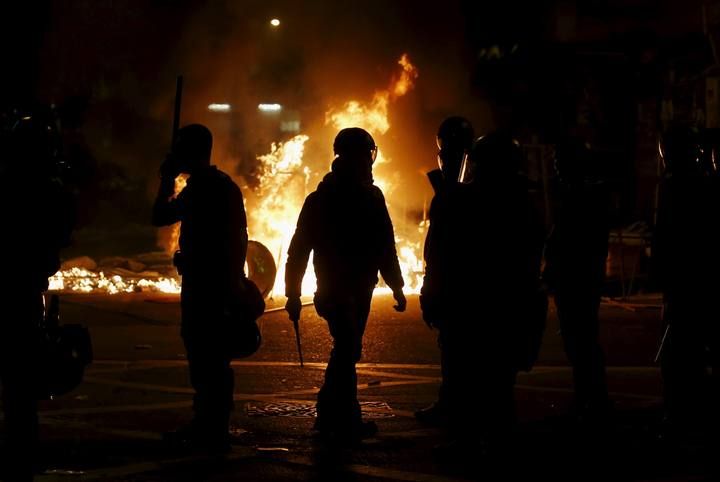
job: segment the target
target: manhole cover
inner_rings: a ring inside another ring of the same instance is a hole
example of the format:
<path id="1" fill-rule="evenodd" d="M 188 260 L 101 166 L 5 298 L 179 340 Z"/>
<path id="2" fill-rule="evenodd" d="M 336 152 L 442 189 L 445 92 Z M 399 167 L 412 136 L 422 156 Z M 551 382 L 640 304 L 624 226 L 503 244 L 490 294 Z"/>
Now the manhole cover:
<path id="1" fill-rule="evenodd" d="M 265 403 L 247 403 L 246 410 L 248 415 L 258 417 L 287 417 L 314 418 L 316 414 L 315 402 L 267 402 Z M 394 414 L 390 406 L 385 402 L 360 402 L 363 418 L 370 419 L 381 419 L 394 417 Z"/>

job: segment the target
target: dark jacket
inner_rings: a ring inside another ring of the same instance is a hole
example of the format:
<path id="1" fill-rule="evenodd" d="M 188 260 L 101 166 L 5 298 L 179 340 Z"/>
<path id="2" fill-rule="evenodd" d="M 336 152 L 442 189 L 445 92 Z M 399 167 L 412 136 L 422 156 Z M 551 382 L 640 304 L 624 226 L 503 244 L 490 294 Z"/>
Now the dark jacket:
<path id="1" fill-rule="evenodd" d="M 15 291 L 38 293 L 48 288 L 48 277 L 53 275 L 60 267 L 59 251 L 69 244 L 71 232 L 74 224 L 74 204 L 72 196 L 59 180 L 25 173 L 22 178 L 12 174 L 0 175 L 0 203 L 3 207 L 3 236 L 0 236 L 0 250 L 6 254 L 5 265 L 5 274 L 0 282 L 2 292 Z"/>
<path id="2" fill-rule="evenodd" d="M 428 317 L 446 316 L 455 311 L 468 311 L 464 303 L 489 303 L 483 310 L 505 311 L 508 318 L 512 318 L 511 307 L 521 305 L 523 294 L 534 293 L 537 289 L 544 233 L 540 219 L 529 196 L 527 180 L 522 175 L 502 183 L 476 181 L 469 185 L 445 184 L 438 174 L 430 173 L 430 178 L 436 193 L 430 208 L 430 226 L 426 240 L 425 251 L 426 269 L 421 298 L 423 311 L 436 311 Z"/>
<path id="3" fill-rule="evenodd" d="M 288 251 L 285 279 L 287 297 L 293 297 L 301 295 L 301 285 L 311 250 L 318 286 L 318 294 L 325 296 L 344 296 L 372 289 L 378 282 L 378 270 L 391 290 L 400 290 L 404 285 L 396 252 L 393 226 L 381 190 L 373 184 L 371 179 L 359 179 L 355 174 L 342 171 L 342 160 L 336 160 L 333 164 L 333 169 L 306 199 L 299 216 L 297 227 Z"/>
<path id="4" fill-rule="evenodd" d="M 239 281 L 244 275 L 244 267 L 247 249 L 247 224 L 242 194 L 239 188 L 230 177 L 213 166 L 209 166 L 192 174 L 185 187 L 175 199 L 164 199 L 160 196 L 156 201 L 153 213 L 153 224 L 157 226 L 170 225 L 180 221 L 181 225 L 179 242 L 184 290 L 190 282 L 193 286 L 205 286 L 212 290 L 219 291 L 235 289 Z"/>
<path id="5" fill-rule="evenodd" d="M 654 234 L 653 257 L 660 285 L 666 295 L 685 294 L 699 298 L 705 293 L 714 296 L 720 286 L 718 275 L 720 268 L 720 229 L 717 222 L 717 217 L 720 210 L 720 185 L 717 179 L 704 177 L 669 177 L 664 178 L 661 184 L 657 220 Z"/>
<path id="6" fill-rule="evenodd" d="M 424 306 L 426 301 L 438 302 L 452 296 L 453 287 L 457 282 L 458 266 L 454 266 L 447 251 L 453 244 L 453 226 L 456 216 L 452 211 L 456 205 L 459 197 L 459 184 L 446 182 L 439 168 L 428 173 L 428 178 L 434 191 L 429 210 L 429 226 L 425 241 L 424 248 L 425 273 L 423 282 L 421 302 Z"/>
<path id="7" fill-rule="evenodd" d="M 604 183 L 590 184 L 586 183 L 568 184 L 558 183 L 555 187 L 556 209 L 554 226 L 548 239 L 545 256 L 546 264 L 544 279 L 555 289 L 590 289 L 600 292 L 605 274 L 610 224 L 610 200 L 608 191 Z"/>

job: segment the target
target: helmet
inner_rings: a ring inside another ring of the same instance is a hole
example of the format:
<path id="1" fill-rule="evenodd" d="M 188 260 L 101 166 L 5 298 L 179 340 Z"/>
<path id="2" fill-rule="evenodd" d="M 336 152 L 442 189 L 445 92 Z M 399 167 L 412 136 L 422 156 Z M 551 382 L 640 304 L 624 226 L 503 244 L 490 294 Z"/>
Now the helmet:
<path id="1" fill-rule="evenodd" d="M 470 122 L 465 118 L 458 116 L 453 116 L 444 120 L 441 124 L 438 130 L 436 139 L 439 150 L 438 155 L 438 164 L 445 178 L 453 181 L 457 181 L 463 159 L 472 146 L 474 137 L 474 131 Z"/>
<path id="2" fill-rule="evenodd" d="M 518 141 L 508 134 L 500 131 L 495 131 L 479 138 L 475 141 L 469 154 L 461 167 L 459 181 L 466 184 L 473 182 L 479 176 L 489 179 L 495 178 L 499 180 L 510 178 L 518 174 L 522 167 L 524 157 L 522 149 Z"/>
<path id="3" fill-rule="evenodd" d="M 695 128 L 684 126 L 673 126 L 662 135 L 658 145 L 660 158 L 666 172 L 675 175 L 683 176 L 688 175 L 697 175 L 702 173 L 702 163 L 703 151 L 700 136 L 698 132 Z"/>
<path id="4" fill-rule="evenodd" d="M 86 327 L 76 324 L 65 324 L 46 334 L 42 341 L 42 351 L 41 358 L 46 369 L 37 381 L 38 393 L 39 398 L 48 399 L 65 394 L 75 389 L 83 380 L 85 369 L 92 361 L 92 344 L 89 332 Z"/>
<path id="5" fill-rule="evenodd" d="M 701 148 L 702 146 L 701 167 L 703 174 L 714 177 L 718 176 L 720 173 L 720 129 L 716 128 L 707 128 L 701 133 L 702 139 Z"/>
<path id="6" fill-rule="evenodd" d="M 41 399 L 47 399 L 67 393 L 76 388 L 82 381 L 86 367 L 91 363 L 93 358 L 92 343 L 88 329 L 84 326 L 73 324 L 66 324 L 60 325 L 59 312 L 59 299 L 57 295 L 52 295 L 48 309 L 39 326 L 42 336 L 40 340 L 40 360 L 45 368 L 35 381 L 36 385 L 36 395 Z"/>
<path id="7" fill-rule="evenodd" d="M 365 130 L 358 127 L 344 128 L 336 135 L 333 145 L 334 153 L 338 156 L 358 156 L 369 155 L 373 162 L 377 155 L 377 146 L 371 135 Z"/>
<path id="8" fill-rule="evenodd" d="M 265 309 L 265 303 L 262 295 L 256 284 L 248 278 L 244 278 L 239 286 L 238 296 L 224 308 L 223 315 L 225 325 L 228 329 L 226 342 L 228 351 L 232 358 L 245 358 L 255 353 L 261 345 L 262 337 L 256 320 L 262 315 Z"/>
<path id="9" fill-rule="evenodd" d="M 35 174 L 56 175 L 60 158 L 61 142 L 55 114 L 50 107 L 42 106 L 36 106 L 31 109 L 16 109 L 3 117 L 2 127 L 3 153 L 3 163 L 15 163 L 14 168 L 26 172 L 31 172 Z"/>
<path id="10" fill-rule="evenodd" d="M 227 321 L 230 327 L 229 338 L 229 354 L 233 359 L 250 357 L 261 347 L 262 337 L 257 322 L 251 319 L 230 317 Z"/>

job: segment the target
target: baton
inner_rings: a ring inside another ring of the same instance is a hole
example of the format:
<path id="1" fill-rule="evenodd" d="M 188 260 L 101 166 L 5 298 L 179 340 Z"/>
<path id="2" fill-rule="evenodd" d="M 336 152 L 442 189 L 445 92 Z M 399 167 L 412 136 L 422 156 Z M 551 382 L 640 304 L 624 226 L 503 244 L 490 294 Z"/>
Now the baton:
<path id="1" fill-rule="evenodd" d="M 171 151 L 176 141 L 178 132 L 180 125 L 181 105 L 182 101 L 183 85 L 183 76 L 179 75 L 176 79 L 176 87 L 174 107 L 172 130 L 172 134 L 171 141 L 172 139 Z"/>
<path id="2" fill-rule="evenodd" d="M 304 366 L 304 362 L 301 343 L 299 323 L 299 319 L 298 321 L 293 321 L 294 330 L 295 330 L 297 348 L 300 362 L 300 367 L 303 368 Z"/>

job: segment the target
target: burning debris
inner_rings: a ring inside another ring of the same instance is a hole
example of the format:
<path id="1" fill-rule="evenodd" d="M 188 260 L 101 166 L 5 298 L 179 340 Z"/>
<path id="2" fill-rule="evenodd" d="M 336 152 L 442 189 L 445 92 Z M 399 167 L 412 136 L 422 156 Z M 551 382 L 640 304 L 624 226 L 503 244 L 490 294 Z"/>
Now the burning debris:
<path id="1" fill-rule="evenodd" d="M 61 270 L 49 279 L 49 291 L 56 291 L 90 293 L 98 292 L 110 294 L 141 292 L 156 292 L 176 294 L 180 292 L 180 285 L 178 279 L 159 276 L 150 279 L 139 277 L 133 277 L 117 275 L 106 275 L 103 271 L 95 272 L 82 268 L 73 268 L 68 270 Z"/>
<path id="2" fill-rule="evenodd" d="M 175 269 L 171 263 L 171 258 L 163 252 L 141 254 L 134 258 L 116 257 L 101 259 L 98 263 L 86 256 L 69 260 L 64 263 L 56 274 L 49 278 L 49 290 L 63 292 L 116 294 L 140 292 L 154 292 L 175 294 L 180 292 L 180 284 L 175 274 Z"/>

